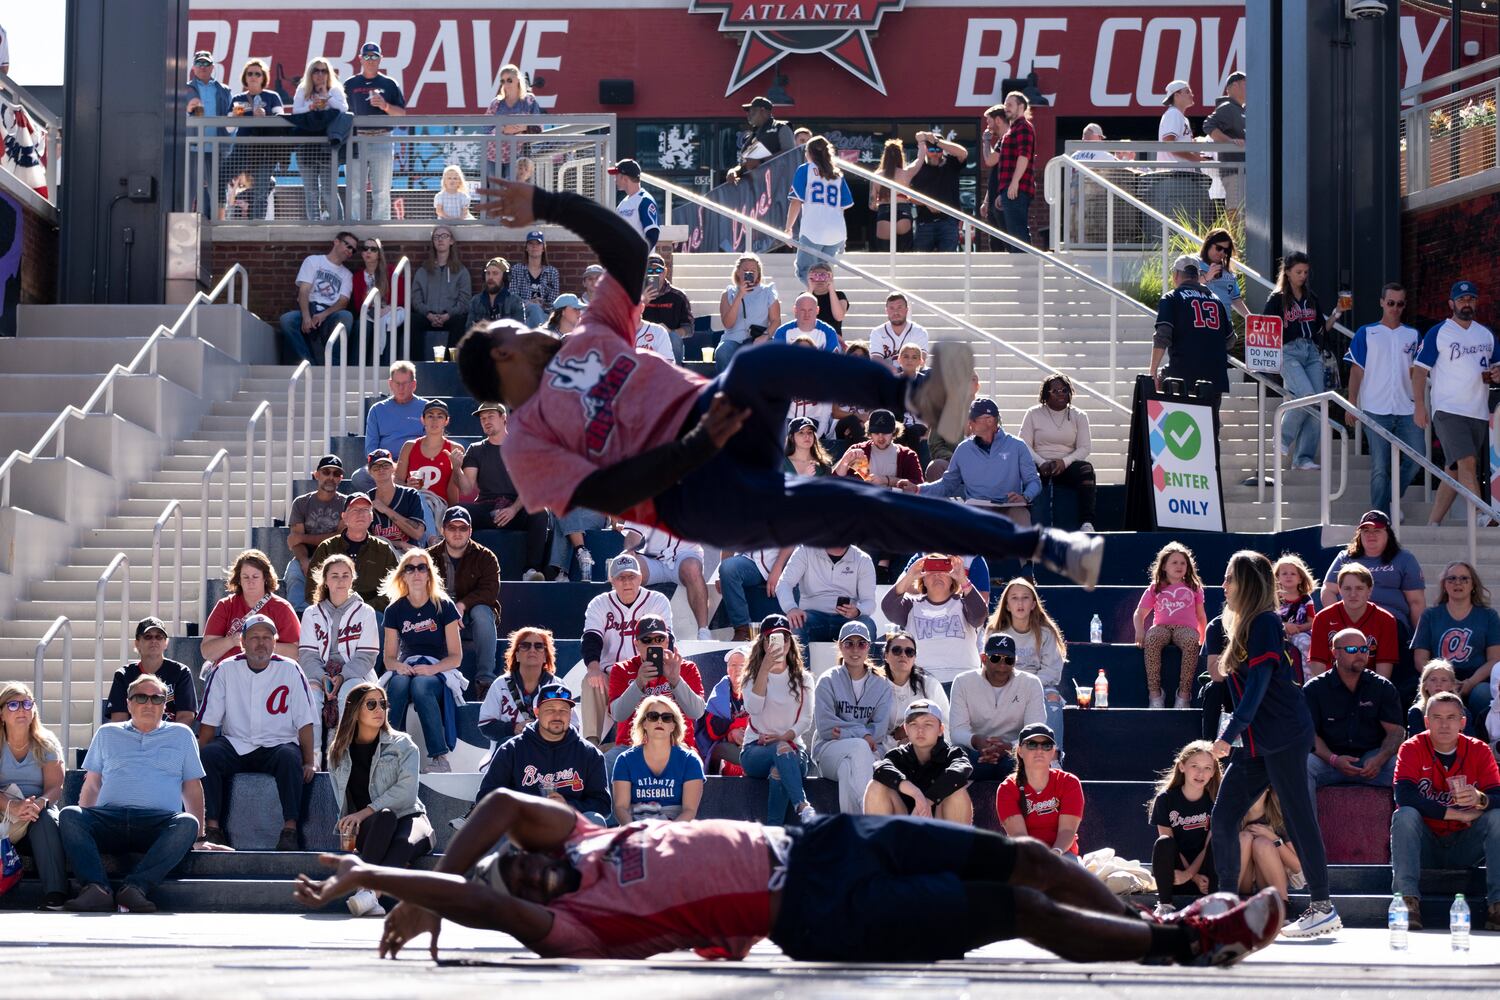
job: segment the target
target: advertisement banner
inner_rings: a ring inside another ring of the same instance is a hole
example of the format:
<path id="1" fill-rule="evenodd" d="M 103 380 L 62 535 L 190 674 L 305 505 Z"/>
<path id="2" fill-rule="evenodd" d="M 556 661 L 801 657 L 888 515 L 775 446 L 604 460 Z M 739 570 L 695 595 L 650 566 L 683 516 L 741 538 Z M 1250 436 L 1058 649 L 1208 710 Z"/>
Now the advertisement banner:
<path id="1" fill-rule="evenodd" d="M 1248 370 L 1275 374 L 1280 374 L 1282 365 L 1283 329 L 1284 324 L 1281 316 L 1252 315 L 1246 316 L 1245 335 L 1245 359 Z"/>
<path id="2" fill-rule="evenodd" d="M 784 230 L 787 214 L 787 194 L 796 170 L 803 160 L 802 150 L 794 149 L 780 154 L 742 175 L 739 183 L 724 183 L 705 196 L 715 203 Z M 690 227 L 685 249 L 694 252 L 739 252 L 745 248 L 745 226 L 687 201 L 676 201 L 674 205 L 672 223 Z M 752 237 L 753 252 L 764 253 L 785 242 L 757 232 Z"/>
<path id="3" fill-rule="evenodd" d="M 1222 532 L 1225 526 L 1213 430 L 1212 412 L 1209 406 L 1148 398 L 1146 405 L 1148 419 L 1155 520 L 1157 527 Z"/>

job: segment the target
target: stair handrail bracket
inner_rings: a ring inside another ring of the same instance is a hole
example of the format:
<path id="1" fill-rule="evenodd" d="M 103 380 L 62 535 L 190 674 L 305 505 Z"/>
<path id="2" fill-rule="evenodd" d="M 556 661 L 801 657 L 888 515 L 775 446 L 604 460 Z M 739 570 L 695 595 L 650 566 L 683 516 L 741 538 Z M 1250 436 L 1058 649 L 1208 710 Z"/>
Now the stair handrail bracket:
<path id="1" fill-rule="evenodd" d="M 130 562 L 127 553 L 117 552 L 96 582 L 95 606 L 95 639 L 93 690 L 90 705 L 99 706 L 104 699 L 103 673 L 105 637 L 104 632 L 106 593 L 108 585 L 118 573 L 121 579 L 120 612 L 120 642 L 119 661 L 122 665 L 130 661 Z M 71 704 L 72 692 L 65 687 L 63 694 L 65 704 Z M 91 722 L 90 731 L 94 728 Z"/>
<path id="2" fill-rule="evenodd" d="M 324 436 L 331 445 L 333 434 L 332 422 L 333 408 L 333 370 L 338 369 L 338 404 L 339 437 L 348 434 L 348 412 L 347 391 L 348 385 L 349 331 L 343 323 L 338 323 L 327 339 L 324 349 L 324 395 L 323 422 Z M 334 349 L 341 346 L 343 354 L 342 363 L 334 365 Z"/>
<path id="3" fill-rule="evenodd" d="M 37 703 L 37 714 L 41 718 L 44 699 L 45 669 L 45 657 L 50 646 L 61 632 L 63 643 L 63 669 L 61 683 L 61 705 L 59 729 L 64 750 L 70 746 L 72 663 L 73 628 L 71 620 L 66 616 L 59 616 L 51 624 L 35 646 L 33 662 L 34 668 L 33 696 Z"/>
<path id="4" fill-rule="evenodd" d="M 303 452 L 307 463 L 314 461 L 311 405 L 312 389 L 311 362 L 303 359 L 288 378 L 286 420 L 287 425 L 286 490 L 286 502 L 289 508 L 295 497 L 295 481 L 297 474 L 298 440 L 296 434 L 296 394 L 300 384 L 303 390 Z"/>

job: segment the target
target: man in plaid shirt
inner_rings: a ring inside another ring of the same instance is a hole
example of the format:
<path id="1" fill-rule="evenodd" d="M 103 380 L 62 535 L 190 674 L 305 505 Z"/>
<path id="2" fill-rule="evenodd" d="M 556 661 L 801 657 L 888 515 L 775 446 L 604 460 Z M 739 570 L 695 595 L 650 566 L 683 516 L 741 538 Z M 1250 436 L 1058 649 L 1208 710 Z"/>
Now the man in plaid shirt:
<path id="1" fill-rule="evenodd" d="M 1029 209 L 1035 193 L 1035 132 L 1030 119 L 1031 113 L 1028 99 L 1020 91 L 1011 91 L 1001 107 L 1010 127 L 998 146 L 998 190 L 989 192 L 1000 212 L 1004 231 L 1030 244 Z M 1007 244 L 1002 248 L 1009 251 L 1015 249 Z"/>

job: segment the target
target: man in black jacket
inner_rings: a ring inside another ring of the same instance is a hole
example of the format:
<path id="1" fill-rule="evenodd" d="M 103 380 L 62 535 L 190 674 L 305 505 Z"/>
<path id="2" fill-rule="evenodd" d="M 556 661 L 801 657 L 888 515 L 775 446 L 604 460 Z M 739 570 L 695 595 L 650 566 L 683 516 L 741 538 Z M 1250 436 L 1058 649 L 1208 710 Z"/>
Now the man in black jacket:
<path id="1" fill-rule="evenodd" d="M 604 815 L 610 811 L 610 799 L 606 786 L 603 755 L 596 747 L 584 740 L 570 724 L 576 700 L 568 688 L 558 681 L 544 685 L 538 692 L 535 704 L 536 720 L 496 750 L 479 788 L 476 801 L 498 788 L 544 797 L 569 806 L 600 826 L 604 825 Z"/>
<path id="2" fill-rule="evenodd" d="M 967 754 L 944 738 L 943 711 L 941 705 L 919 698 L 908 705 L 905 715 L 905 731 L 909 742 L 890 750 L 875 764 L 873 780 L 867 786 L 864 799 L 864 815 L 908 815 L 925 818 L 934 818 L 965 825 L 973 825 L 974 807 L 966 788 L 972 777 L 973 766 Z"/>

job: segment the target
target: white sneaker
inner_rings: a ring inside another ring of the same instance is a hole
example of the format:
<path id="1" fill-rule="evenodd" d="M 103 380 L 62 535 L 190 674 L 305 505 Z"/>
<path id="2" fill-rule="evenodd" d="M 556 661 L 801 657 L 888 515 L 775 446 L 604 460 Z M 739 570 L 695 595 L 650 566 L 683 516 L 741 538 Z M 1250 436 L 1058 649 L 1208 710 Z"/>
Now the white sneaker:
<path id="1" fill-rule="evenodd" d="M 713 641 L 713 636 L 711 630 L 705 626 L 698 629 L 697 638 L 704 641 Z"/>
<path id="2" fill-rule="evenodd" d="M 1281 930 L 1282 935 L 1291 938 L 1311 938 L 1333 933 L 1342 929 L 1343 925 L 1340 917 L 1330 901 L 1312 902 L 1297 920 L 1287 923 Z"/>
<path id="3" fill-rule="evenodd" d="M 373 916 L 384 916 L 384 911 L 378 902 L 378 898 L 372 890 L 362 889 L 347 898 L 345 903 L 352 915 L 356 917 Z"/>
<path id="4" fill-rule="evenodd" d="M 1165 707 L 1165 697 L 1164 692 L 1149 693 L 1148 702 L 1148 707 L 1154 709 L 1160 709 Z"/>
<path id="5" fill-rule="evenodd" d="M 1192 707 L 1190 695 L 1185 695 L 1179 692 L 1176 697 L 1174 703 L 1174 708 L 1179 709 L 1189 709 Z"/>
<path id="6" fill-rule="evenodd" d="M 1083 586 L 1085 590 L 1092 591 L 1098 583 L 1102 567 L 1104 540 L 1100 536 L 1043 528 L 1037 555 L 1047 568 L 1066 576 Z"/>
<path id="7" fill-rule="evenodd" d="M 1096 530 L 1092 522 L 1086 522 L 1081 523 L 1079 530 L 1080 532 L 1091 533 Z"/>
<path id="8" fill-rule="evenodd" d="M 546 582 L 546 577 L 542 572 L 536 569 L 528 569 L 523 574 L 521 579 L 525 582 Z"/>
<path id="9" fill-rule="evenodd" d="M 934 345 L 931 355 L 930 374 L 920 382 L 909 386 L 904 410 L 947 441 L 962 440 L 969 407 L 969 394 L 975 369 L 973 350 L 968 344 L 958 341 L 950 341 Z"/>
<path id="10" fill-rule="evenodd" d="M 446 755 L 441 755 L 436 757 L 431 758 L 426 769 L 426 773 L 435 773 L 444 774 L 452 772 L 452 768 Z"/>
<path id="11" fill-rule="evenodd" d="M 1164 902 L 1158 902 L 1154 908 L 1153 915 L 1158 918 L 1164 918 L 1174 913 L 1177 909 L 1173 904 Z"/>
<path id="12" fill-rule="evenodd" d="M 814 808 L 810 803 L 805 803 L 798 811 L 798 817 L 802 824 L 806 825 L 816 818 L 818 814 Z"/>
<path id="13" fill-rule="evenodd" d="M 1319 463 L 1313 460 L 1302 460 L 1294 463 L 1293 469 L 1297 471 L 1317 471 L 1321 469 Z"/>

